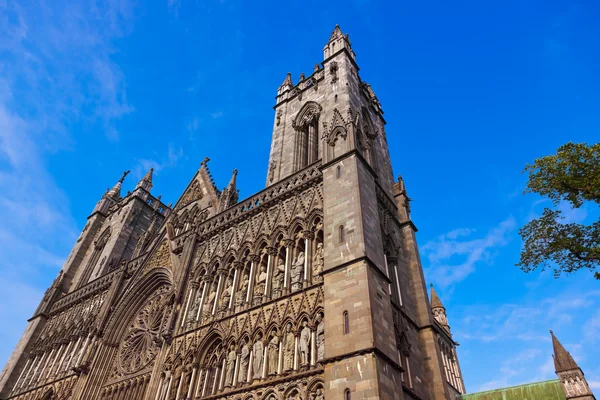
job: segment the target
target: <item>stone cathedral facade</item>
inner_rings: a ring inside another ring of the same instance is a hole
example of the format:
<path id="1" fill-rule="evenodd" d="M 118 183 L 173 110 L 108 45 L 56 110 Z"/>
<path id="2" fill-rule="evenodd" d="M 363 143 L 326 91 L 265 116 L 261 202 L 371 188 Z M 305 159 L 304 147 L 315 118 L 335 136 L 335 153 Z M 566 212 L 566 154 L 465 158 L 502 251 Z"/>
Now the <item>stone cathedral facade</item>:
<path id="1" fill-rule="evenodd" d="M 433 290 L 430 303 L 423 275 L 404 181 L 393 177 L 382 108 L 372 88 L 361 79 L 349 38 L 336 27 L 324 49 L 324 60 L 295 84 L 289 74 L 277 91 L 270 157 L 266 170 L 266 188 L 241 202 L 236 188 L 237 170 L 225 190 L 216 189 L 206 159 L 174 206 L 152 195 L 152 170 L 124 197 L 120 191 L 125 176 L 99 200 L 56 280 L 46 292 L 0 378 L 0 398 L 19 400 L 177 400 L 200 399 L 254 400 L 420 399 L 451 400 L 465 392 L 457 355 L 443 305 Z"/>

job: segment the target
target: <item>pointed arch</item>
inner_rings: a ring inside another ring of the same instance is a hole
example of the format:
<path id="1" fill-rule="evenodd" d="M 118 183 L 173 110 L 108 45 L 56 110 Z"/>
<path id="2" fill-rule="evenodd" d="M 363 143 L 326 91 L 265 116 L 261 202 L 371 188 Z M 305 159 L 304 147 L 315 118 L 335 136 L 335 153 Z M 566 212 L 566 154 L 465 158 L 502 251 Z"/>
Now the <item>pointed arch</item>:
<path id="1" fill-rule="evenodd" d="M 313 101 L 310 101 L 305 103 L 298 113 L 296 117 L 292 122 L 293 128 L 296 130 L 294 152 L 294 169 L 299 170 L 317 161 L 318 155 L 319 133 L 318 135 L 319 120 L 322 108 L 319 104 Z"/>

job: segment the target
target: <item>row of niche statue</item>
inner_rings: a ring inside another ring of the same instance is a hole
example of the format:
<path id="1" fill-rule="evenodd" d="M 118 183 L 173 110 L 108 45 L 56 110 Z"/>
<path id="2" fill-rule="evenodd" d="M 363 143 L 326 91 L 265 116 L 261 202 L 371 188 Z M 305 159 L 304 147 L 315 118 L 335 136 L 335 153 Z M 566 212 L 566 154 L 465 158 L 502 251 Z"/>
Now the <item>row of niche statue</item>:
<path id="1" fill-rule="evenodd" d="M 266 375 L 271 377 L 279 374 L 280 340 L 282 345 L 283 362 L 281 368 L 281 373 L 286 374 L 294 371 L 294 360 L 296 349 L 296 339 L 291 323 L 286 326 L 286 330 L 281 338 L 275 334 L 267 345 L 266 357 L 262 356 L 265 352 L 261 333 L 252 347 L 252 355 L 261 355 L 260 357 L 253 356 L 251 381 L 263 379 L 264 364 L 266 361 Z M 312 331 L 304 320 L 297 347 L 300 367 L 304 369 L 309 368 L 311 361 L 311 341 Z M 243 385 L 247 382 L 250 364 L 250 347 L 246 338 L 239 352 L 240 359 L 238 383 Z M 316 337 L 316 362 L 321 363 L 324 357 L 324 325 L 323 314 L 319 314 L 317 318 Z M 233 345 L 227 356 L 225 375 L 225 387 L 231 387 L 234 383 L 234 375 L 238 353 Z"/>
<path id="2" fill-rule="evenodd" d="M 304 252 L 300 252 L 293 263 L 291 269 L 291 279 L 292 291 L 297 291 L 301 289 L 304 272 L 305 256 Z M 276 298 L 280 296 L 284 285 L 285 263 L 280 259 L 278 265 L 273 269 L 272 286 L 273 297 Z M 262 265 L 254 287 L 253 305 L 257 305 L 262 302 L 267 280 L 267 272 L 266 267 Z M 317 283 L 322 281 L 322 275 L 324 263 L 323 250 L 323 244 L 319 242 L 313 259 L 313 282 Z M 245 274 L 235 295 L 235 302 L 236 312 L 245 303 L 248 288 L 249 276 Z M 233 289 L 233 279 L 229 277 L 220 299 L 218 303 L 217 310 L 225 310 L 229 305 Z M 202 315 L 211 315 L 216 295 L 216 286 L 213 285 L 202 308 Z M 198 295 L 188 315 L 188 320 L 195 320 L 201 299 Z"/>
<path id="3" fill-rule="evenodd" d="M 314 392 L 310 394 L 309 400 L 324 400 L 325 398 L 323 389 L 319 386 Z M 296 391 L 295 391 L 291 393 L 286 397 L 286 400 L 303 400 L 302 396 Z M 277 397 L 273 394 L 272 394 L 265 400 L 277 400 Z"/>

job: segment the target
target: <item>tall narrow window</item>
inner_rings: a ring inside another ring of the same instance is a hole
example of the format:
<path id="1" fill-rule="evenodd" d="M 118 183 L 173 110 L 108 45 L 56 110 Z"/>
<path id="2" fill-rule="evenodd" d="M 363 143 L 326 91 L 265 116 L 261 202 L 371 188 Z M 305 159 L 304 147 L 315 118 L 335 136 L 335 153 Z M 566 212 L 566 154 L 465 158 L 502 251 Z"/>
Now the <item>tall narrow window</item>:
<path id="1" fill-rule="evenodd" d="M 351 396 L 350 392 L 351 393 L 349 389 L 346 389 L 344 393 L 344 400 L 351 400 Z"/>
<path id="2" fill-rule="evenodd" d="M 339 227 L 339 239 L 340 243 L 344 243 L 345 241 L 345 230 L 343 225 Z"/>
<path id="3" fill-rule="evenodd" d="M 338 103 L 338 95 L 336 94 L 334 98 L 334 102 L 337 103 Z"/>
<path id="4" fill-rule="evenodd" d="M 344 331 L 344 335 L 346 335 L 350 333 L 349 316 L 347 311 L 344 311 L 343 315 Z"/>
<path id="5" fill-rule="evenodd" d="M 336 178 L 339 179 L 341 176 L 341 166 L 337 166 L 336 174 Z"/>
<path id="6" fill-rule="evenodd" d="M 318 160 L 318 147 L 319 133 L 318 135 L 319 118 L 322 107 L 318 104 L 314 102 L 307 102 L 302 108 L 293 122 L 293 126 L 296 131 L 296 139 L 294 154 L 294 165 L 296 170 L 302 169 Z"/>

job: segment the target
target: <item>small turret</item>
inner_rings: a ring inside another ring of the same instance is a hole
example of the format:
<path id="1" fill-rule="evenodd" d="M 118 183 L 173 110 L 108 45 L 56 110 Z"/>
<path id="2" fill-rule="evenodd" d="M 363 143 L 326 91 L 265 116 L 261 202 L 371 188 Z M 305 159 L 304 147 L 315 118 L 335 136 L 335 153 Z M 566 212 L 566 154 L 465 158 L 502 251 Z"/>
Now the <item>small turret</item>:
<path id="1" fill-rule="evenodd" d="M 223 211 L 230 207 L 234 205 L 238 202 L 238 193 L 236 185 L 238 170 L 234 169 L 232 176 L 228 185 L 221 194 L 219 204 L 219 211 Z"/>
<path id="2" fill-rule="evenodd" d="M 150 192 L 150 191 L 153 186 L 153 185 L 152 181 L 154 168 L 150 168 L 150 169 L 146 174 L 138 183 L 136 186 L 136 190 L 137 189 L 141 188 L 148 192 Z"/>
<path id="3" fill-rule="evenodd" d="M 99 212 L 105 214 L 112 205 L 121 200 L 121 191 L 122 185 L 126 177 L 131 171 L 125 171 L 122 176 L 114 187 L 106 192 L 99 201 L 96 205 L 92 214 Z"/>
<path id="4" fill-rule="evenodd" d="M 278 96 L 293 88 L 294 86 L 290 72 L 288 72 L 283 82 L 280 86 L 278 90 Z"/>
<path id="5" fill-rule="evenodd" d="M 555 336 L 552 330 L 550 330 L 553 346 L 553 356 L 556 374 L 557 374 L 562 386 L 568 400 L 572 399 L 585 400 L 596 400 L 586 380 L 583 372 L 571 355 L 564 347 Z"/>
<path id="6" fill-rule="evenodd" d="M 433 284 L 431 284 L 431 309 L 435 319 L 449 334 L 450 332 L 450 328 L 447 317 L 446 310 L 441 301 L 434 288 Z"/>
<path id="7" fill-rule="evenodd" d="M 336 25 L 330 37 L 328 42 L 323 49 L 324 53 L 324 58 L 325 60 L 334 55 L 338 52 L 344 49 L 347 50 L 353 60 L 357 59 L 352 49 L 350 40 L 348 34 L 344 35 L 339 25 Z"/>

